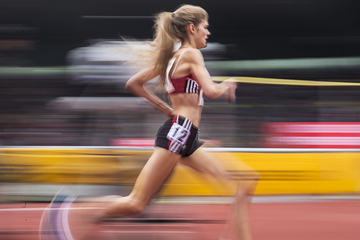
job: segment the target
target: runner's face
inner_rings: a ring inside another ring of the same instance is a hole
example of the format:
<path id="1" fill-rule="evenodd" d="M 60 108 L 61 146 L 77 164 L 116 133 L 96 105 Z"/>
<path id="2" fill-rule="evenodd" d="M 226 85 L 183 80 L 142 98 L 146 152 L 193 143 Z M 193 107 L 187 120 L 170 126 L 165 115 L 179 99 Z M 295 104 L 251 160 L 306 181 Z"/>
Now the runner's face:
<path id="1" fill-rule="evenodd" d="M 210 34 L 209 30 L 208 29 L 209 25 L 207 20 L 203 20 L 196 28 L 195 34 L 196 38 L 196 47 L 199 48 L 197 49 L 206 47 L 207 43 L 207 39 Z"/>

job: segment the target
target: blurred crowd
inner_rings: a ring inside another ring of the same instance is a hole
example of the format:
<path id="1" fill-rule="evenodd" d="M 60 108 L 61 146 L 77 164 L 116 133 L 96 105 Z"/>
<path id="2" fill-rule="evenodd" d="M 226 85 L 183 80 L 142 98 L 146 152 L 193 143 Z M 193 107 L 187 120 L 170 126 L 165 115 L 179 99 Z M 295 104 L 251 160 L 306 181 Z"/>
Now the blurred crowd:
<path id="1" fill-rule="evenodd" d="M 124 87 L 126 80 L 138 70 L 127 63 L 129 57 L 125 54 L 126 44 L 118 40 L 91 40 L 86 46 L 75 48 L 67 52 L 64 65 L 50 66 L 38 66 L 33 55 L 37 48 L 32 36 L 36 30 L 22 26 L 2 26 L 0 29 L 4 36 L 10 36 L 11 39 L 2 39 L 0 50 L 0 145 L 5 146 L 111 146 L 116 139 L 152 139 L 165 117 L 146 103 L 132 96 Z M 229 105 L 222 99 L 211 100 L 205 99 L 200 138 L 214 141 L 218 147 L 258 148 L 264 146 L 264 124 L 280 122 L 360 122 L 359 96 L 360 86 L 315 86 L 247 83 L 238 83 L 236 104 Z M 356 83 L 359 72 L 360 61 L 357 57 L 290 60 L 268 60 L 238 61 L 229 58 L 229 53 L 234 52 L 234 46 L 217 43 L 209 43 L 208 47 L 202 50 L 207 66 L 212 76 L 242 76 L 283 79 L 342 82 L 351 82 Z M 158 95 L 165 99 L 165 94 L 159 90 Z M 41 56 L 45 59 L 52 59 L 52 56 Z M 20 35 L 25 29 L 28 35 Z M 151 83 L 149 87 L 156 87 L 156 83 Z"/>
<path id="2" fill-rule="evenodd" d="M 79 84 L 73 84 L 67 71 L 52 70 L 56 73 L 23 75 L 9 74 L 1 74 L 0 79 L 1 84 L 0 107 L 0 145 L 5 146 L 110 146 L 113 139 L 148 139 L 153 137 L 165 116 L 145 103 L 140 101 L 122 89 L 118 83 L 96 84 L 89 83 Z M 359 96 L 360 86 L 330 87 L 298 86 L 261 84 L 238 83 L 236 104 L 228 105 L 223 99 L 215 100 L 205 99 L 202 125 L 200 126 L 201 138 L 220 141 L 220 145 L 226 147 L 262 147 L 263 135 L 263 124 L 271 122 L 360 122 Z"/>

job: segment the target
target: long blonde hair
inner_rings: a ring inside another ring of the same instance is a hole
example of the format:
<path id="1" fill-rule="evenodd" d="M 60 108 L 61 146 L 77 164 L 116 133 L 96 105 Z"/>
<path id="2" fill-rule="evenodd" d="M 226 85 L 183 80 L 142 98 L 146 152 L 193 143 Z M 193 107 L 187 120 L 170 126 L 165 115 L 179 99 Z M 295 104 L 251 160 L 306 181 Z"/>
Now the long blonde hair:
<path id="1" fill-rule="evenodd" d="M 184 42 L 188 41 L 188 37 L 186 28 L 190 24 L 197 26 L 204 20 L 208 20 L 208 14 L 203 8 L 191 5 L 183 5 L 173 12 L 162 12 L 156 15 L 154 27 L 155 31 L 154 32 L 153 42 L 149 43 L 150 47 L 142 49 L 140 53 L 142 57 L 142 61 L 146 61 L 145 65 L 152 68 L 157 72 L 160 73 L 160 83 L 163 84 L 165 79 L 167 64 L 173 55 L 175 46 L 177 42 Z"/>

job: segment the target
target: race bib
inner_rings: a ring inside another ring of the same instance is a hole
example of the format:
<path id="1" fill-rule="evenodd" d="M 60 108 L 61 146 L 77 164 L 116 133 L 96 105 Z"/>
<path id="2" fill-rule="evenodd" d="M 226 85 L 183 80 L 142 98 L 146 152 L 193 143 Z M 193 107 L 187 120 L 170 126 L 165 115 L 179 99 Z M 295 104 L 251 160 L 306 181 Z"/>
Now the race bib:
<path id="1" fill-rule="evenodd" d="M 181 145 L 185 145 L 186 142 L 190 134 L 190 131 L 177 123 L 174 123 L 171 128 L 167 136 L 168 139 L 172 141 L 176 141 L 181 143 Z"/>

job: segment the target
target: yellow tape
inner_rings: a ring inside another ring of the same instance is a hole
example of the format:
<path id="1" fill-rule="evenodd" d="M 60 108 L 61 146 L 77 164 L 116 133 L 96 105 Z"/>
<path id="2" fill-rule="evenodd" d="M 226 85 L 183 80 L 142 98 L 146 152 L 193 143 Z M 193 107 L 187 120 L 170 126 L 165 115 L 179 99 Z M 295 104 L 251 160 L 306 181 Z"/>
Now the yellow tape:
<path id="1" fill-rule="evenodd" d="M 308 86 L 360 86 L 360 83 L 344 82 L 339 82 L 319 81 L 301 80 L 283 79 L 267 78 L 245 77 L 212 77 L 213 82 L 214 81 L 224 81 L 228 79 L 234 80 L 236 82 L 242 83 L 263 84 L 287 85 Z"/>

